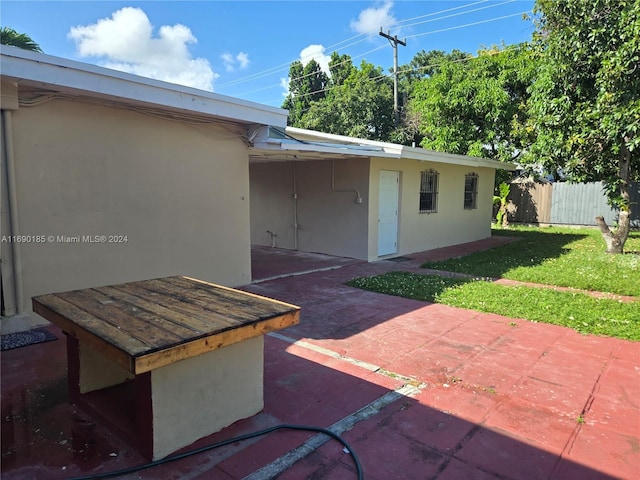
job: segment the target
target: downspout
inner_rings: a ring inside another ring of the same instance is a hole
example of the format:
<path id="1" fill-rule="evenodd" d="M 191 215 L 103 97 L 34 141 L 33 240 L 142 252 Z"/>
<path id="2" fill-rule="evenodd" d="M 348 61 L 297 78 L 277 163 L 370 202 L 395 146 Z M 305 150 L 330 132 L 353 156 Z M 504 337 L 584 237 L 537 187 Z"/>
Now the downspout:
<path id="1" fill-rule="evenodd" d="M 358 190 L 354 189 L 353 190 L 345 189 L 336 189 L 335 186 L 335 160 L 332 160 L 332 167 L 331 186 L 331 190 L 334 192 L 339 192 L 356 193 L 355 203 L 358 204 L 362 204 L 363 201 L 361 196 Z"/>
<path id="2" fill-rule="evenodd" d="M 292 195 L 293 203 L 293 218 L 294 240 L 294 250 L 298 250 L 298 222 L 297 199 L 298 199 L 297 192 L 296 164 L 293 160 L 293 191 Z"/>
<path id="3" fill-rule="evenodd" d="M 19 229 L 15 169 L 15 161 L 13 145 L 13 141 L 12 118 L 11 111 L 2 109 L 2 134 L 4 146 L 4 154 L 7 184 L 9 225 L 10 230 L 9 236 L 15 236 L 19 235 Z M 13 285 L 4 285 L 3 288 L 13 289 L 16 309 L 18 314 L 24 313 L 23 298 L 23 289 L 20 242 L 10 242 L 12 254 Z"/>

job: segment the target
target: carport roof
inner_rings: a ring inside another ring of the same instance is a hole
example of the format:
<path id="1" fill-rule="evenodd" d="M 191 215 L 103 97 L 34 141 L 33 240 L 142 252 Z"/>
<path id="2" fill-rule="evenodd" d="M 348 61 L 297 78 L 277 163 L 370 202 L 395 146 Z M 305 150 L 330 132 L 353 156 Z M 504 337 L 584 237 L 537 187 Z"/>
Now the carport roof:
<path id="1" fill-rule="evenodd" d="M 252 162 L 296 161 L 327 159 L 367 158 L 377 157 L 410 160 L 502 169 L 515 170 L 517 165 L 483 158 L 439 152 L 397 144 L 324 133 L 315 131 L 291 127 L 279 128 L 271 126 L 258 128 L 253 134 L 250 150 L 250 158 Z"/>

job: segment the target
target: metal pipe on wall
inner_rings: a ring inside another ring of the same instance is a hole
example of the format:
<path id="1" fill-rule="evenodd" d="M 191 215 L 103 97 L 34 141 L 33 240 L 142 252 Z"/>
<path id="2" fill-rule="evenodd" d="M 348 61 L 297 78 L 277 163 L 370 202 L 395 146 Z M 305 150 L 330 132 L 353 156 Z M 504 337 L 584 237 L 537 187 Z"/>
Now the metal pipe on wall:
<path id="1" fill-rule="evenodd" d="M 2 124 L 3 156 L 5 171 L 8 203 L 9 229 L 10 229 L 9 236 L 12 237 L 19 235 L 18 209 L 15 169 L 15 161 L 13 145 L 13 139 L 12 118 L 11 111 L 2 109 Z M 3 289 L 10 294 L 12 289 L 15 300 L 15 307 L 18 314 L 24 313 L 22 272 L 20 243 L 12 240 L 11 244 L 13 281 L 8 284 L 3 283 Z"/>
<path id="2" fill-rule="evenodd" d="M 297 194 L 297 187 L 296 166 L 296 162 L 294 161 L 292 162 L 293 168 L 293 191 L 292 195 L 293 203 L 293 213 L 294 245 L 294 250 L 298 250 L 298 222 L 297 199 L 298 199 Z"/>
<path id="3" fill-rule="evenodd" d="M 332 160 L 332 166 L 331 185 L 331 189 L 333 192 L 337 192 L 356 193 L 356 197 L 355 202 L 357 204 L 362 204 L 362 198 L 358 190 L 354 189 L 336 189 L 335 186 L 335 160 Z"/>

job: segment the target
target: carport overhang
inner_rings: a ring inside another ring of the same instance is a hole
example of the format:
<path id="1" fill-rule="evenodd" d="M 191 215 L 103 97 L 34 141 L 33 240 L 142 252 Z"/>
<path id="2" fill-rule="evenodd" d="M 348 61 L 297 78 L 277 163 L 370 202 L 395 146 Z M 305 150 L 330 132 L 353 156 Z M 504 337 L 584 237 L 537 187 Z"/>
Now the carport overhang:
<path id="1" fill-rule="evenodd" d="M 489 159 L 431 151 L 425 149 L 405 146 L 397 144 L 336 135 L 290 127 L 280 128 L 271 126 L 267 127 L 261 126 L 250 133 L 249 163 L 293 161 L 331 160 L 358 158 L 371 158 L 376 157 L 403 160 L 461 165 L 472 167 L 483 167 L 516 171 L 517 165 Z"/>
<path id="2" fill-rule="evenodd" d="M 333 143 L 301 140 L 287 134 L 285 130 L 271 126 L 269 127 L 260 127 L 250 135 L 249 159 L 250 163 L 258 163 L 292 161 L 339 160 L 353 158 L 368 158 L 374 156 L 386 156 L 381 148 Z"/>

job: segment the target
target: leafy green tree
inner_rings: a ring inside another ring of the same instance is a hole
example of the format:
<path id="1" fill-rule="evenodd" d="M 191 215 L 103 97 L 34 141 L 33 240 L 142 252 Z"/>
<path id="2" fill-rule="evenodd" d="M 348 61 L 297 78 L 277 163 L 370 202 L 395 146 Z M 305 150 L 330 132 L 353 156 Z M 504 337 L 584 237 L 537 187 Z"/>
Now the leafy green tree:
<path id="1" fill-rule="evenodd" d="M 340 55 L 336 52 L 333 52 L 329 63 L 330 75 L 330 85 L 333 86 L 343 85 L 349 76 L 355 69 L 350 56 L 345 54 Z"/>
<path id="2" fill-rule="evenodd" d="M 420 145 L 425 148 L 445 152 L 489 158 L 502 161 L 515 161 L 527 147 L 519 127 L 526 119 L 527 90 L 533 82 L 536 68 L 527 45 L 523 44 L 506 48 L 494 48 L 481 50 L 477 57 L 463 62 L 446 59 L 432 76 L 422 80 L 415 86 L 413 96 L 408 107 L 410 113 L 418 117 L 419 131 L 423 138 Z"/>
<path id="3" fill-rule="evenodd" d="M 498 195 L 494 195 L 493 200 L 494 205 L 499 204 L 498 210 L 496 214 L 496 225 L 506 229 L 508 226 L 507 207 L 508 209 L 508 197 L 510 193 L 510 184 L 503 182 L 498 185 Z"/>
<path id="4" fill-rule="evenodd" d="M 561 168 L 572 180 L 577 182 L 603 181 L 611 204 L 619 208 L 618 227 L 614 233 L 601 217 L 596 217 L 609 253 L 622 253 L 629 232 L 631 208 L 629 182 L 640 180 L 640 135 L 640 0 L 537 0 L 536 9 L 539 16 L 535 38 L 538 54 L 543 61 L 529 101 L 531 121 L 528 127 L 536 139 L 525 160 L 542 164 L 549 172 Z"/>
<path id="5" fill-rule="evenodd" d="M 42 53 L 41 47 L 28 35 L 23 33 L 19 33 L 10 27 L 0 27 L 0 43 L 4 45 L 14 46 L 23 49 Z"/>
<path id="6" fill-rule="evenodd" d="M 341 84 L 331 85 L 324 99 L 312 103 L 308 111 L 300 121 L 298 126 L 330 133 L 377 140 L 387 141 L 394 128 L 393 107 L 393 89 L 390 79 L 384 75 L 381 67 L 375 67 L 371 64 L 363 61 L 359 69 L 355 67 L 351 68 L 348 76 L 343 80 Z"/>
<path id="7" fill-rule="evenodd" d="M 282 107 L 289 110 L 289 124 L 296 126 L 308 110 L 312 102 L 317 101 L 324 98 L 328 80 L 327 74 L 323 72 L 320 66 L 316 61 L 312 59 L 304 67 L 300 61 L 295 61 L 290 65 L 289 76 L 289 93 Z"/>
<path id="8" fill-rule="evenodd" d="M 439 71 L 440 65 L 450 61 L 454 62 L 463 61 L 471 57 L 471 54 L 455 49 L 450 52 L 446 52 L 441 50 L 432 50 L 427 52 L 422 50 L 416 54 L 410 63 L 403 65 L 399 67 L 399 74 L 400 90 L 404 92 L 408 95 L 411 95 L 414 84 L 420 80 L 432 76 Z"/>
<path id="9" fill-rule="evenodd" d="M 419 145 L 424 138 L 419 129 L 420 119 L 416 112 L 406 108 L 407 103 L 414 95 L 414 89 L 421 80 L 432 76 L 440 71 L 440 66 L 448 62 L 458 62 L 471 58 L 471 54 L 455 49 L 450 52 L 439 50 L 423 51 L 418 52 L 410 62 L 399 67 L 398 71 L 401 120 L 400 124 L 391 135 L 391 140 L 397 143 L 409 145 Z"/>

